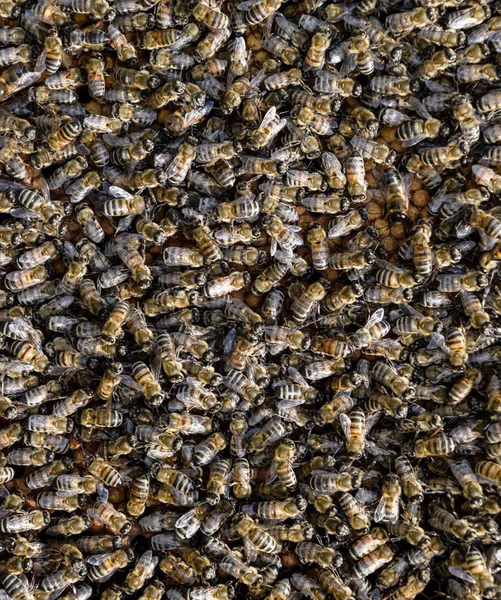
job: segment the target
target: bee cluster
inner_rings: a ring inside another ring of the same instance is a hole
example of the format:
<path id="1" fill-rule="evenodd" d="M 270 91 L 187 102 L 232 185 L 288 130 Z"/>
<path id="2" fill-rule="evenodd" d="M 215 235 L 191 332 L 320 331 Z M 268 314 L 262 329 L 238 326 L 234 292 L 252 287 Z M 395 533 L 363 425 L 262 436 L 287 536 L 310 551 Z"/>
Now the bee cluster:
<path id="1" fill-rule="evenodd" d="M 501 359 L 499 264 L 501 257 L 501 127 L 500 123 L 501 4 L 484 0 L 363 0 L 341 4 L 326 0 L 0 0 L 0 375 L 0 600 L 123 600 L 229 600 L 242 597 L 258 600 L 412 600 L 418 597 L 469 600 L 501 597 L 501 383 L 495 367 Z"/>

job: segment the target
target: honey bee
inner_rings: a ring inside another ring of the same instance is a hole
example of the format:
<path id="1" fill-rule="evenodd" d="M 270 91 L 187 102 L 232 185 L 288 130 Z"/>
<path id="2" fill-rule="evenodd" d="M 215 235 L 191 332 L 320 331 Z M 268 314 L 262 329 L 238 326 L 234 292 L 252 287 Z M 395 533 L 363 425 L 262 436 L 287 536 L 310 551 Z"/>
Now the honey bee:
<path id="1" fill-rule="evenodd" d="M 475 531 L 471 528 L 465 519 L 457 519 L 449 512 L 437 506 L 433 506 L 430 511 L 432 518 L 431 522 L 432 526 L 439 530 L 444 531 L 452 535 L 457 538 L 472 541 L 476 536 Z"/>
<path id="2" fill-rule="evenodd" d="M 483 501 L 483 490 L 473 470 L 468 461 L 465 460 L 461 461 L 451 461 L 450 466 L 452 472 L 454 476 L 458 481 L 462 488 L 465 496 L 469 501 L 472 507 L 478 507 L 482 505 Z"/>
<path id="3" fill-rule="evenodd" d="M 470 292 L 474 292 L 480 289 L 482 289 L 488 286 L 488 279 L 484 274 L 475 272 L 470 272 L 465 274 L 452 274 L 438 275 L 437 280 L 439 284 L 438 291 L 449 292 L 459 292 L 465 290 Z"/>
<path id="4" fill-rule="evenodd" d="M 159 557 L 154 557 L 151 551 L 146 551 L 140 558 L 132 570 L 128 573 L 124 583 L 124 591 L 129 594 L 139 590 L 144 586 L 147 580 L 151 578 L 154 574 L 157 563 L 158 565 Z"/>
<path id="5" fill-rule="evenodd" d="M 94 581 L 101 581 L 118 570 L 126 567 L 134 558 L 134 552 L 130 549 L 125 550 L 119 549 L 109 554 L 94 554 L 87 558 L 88 568 L 88 576 Z"/>
<path id="6" fill-rule="evenodd" d="M 414 92 L 416 92 L 419 86 L 417 81 L 412 81 L 406 77 L 399 77 L 387 75 L 379 76 L 371 78 L 369 85 L 374 92 L 387 96 L 407 97 Z"/>
<path id="7" fill-rule="evenodd" d="M 401 489 L 398 476 L 389 475 L 383 485 L 382 496 L 374 514 L 374 520 L 377 522 L 385 522 L 396 523 L 399 518 L 399 510 Z"/>
<path id="8" fill-rule="evenodd" d="M 395 460 L 395 467 L 397 474 L 399 477 L 402 488 L 403 494 L 410 500 L 422 501 L 423 497 L 423 486 L 417 477 L 413 468 L 410 462 L 406 456 L 402 455 Z"/>
<path id="9" fill-rule="evenodd" d="M 101 480 L 107 485 L 115 487 L 123 485 L 124 482 L 122 477 L 118 471 L 99 457 L 96 457 L 89 461 L 88 469 L 89 473 Z"/>
<path id="10" fill-rule="evenodd" d="M 354 531 L 361 534 L 365 534 L 369 531 L 370 519 L 364 508 L 360 504 L 351 494 L 344 492 L 339 498 L 339 503 L 348 518 L 350 525 Z"/>
<path id="11" fill-rule="evenodd" d="M 343 78 L 340 73 L 334 70 L 329 71 L 318 71 L 316 77 L 313 89 L 318 92 L 325 94 L 337 94 L 343 97 L 351 96 L 358 97 L 362 94 L 362 87 L 360 83 L 350 78 Z"/>
<path id="12" fill-rule="evenodd" d="M 239 555 L 234 552 L 229 552 L 222 560 L 219 567 L 225 572 L 229 574 L 236 579 L 247 585 L 259 585 L 263 579 L 255 567 L 245 565 L 240 559 Z M 278 543 L 274 542 L 275 546 Z M 269 536 L 273 541 L 275 540 Z"/>
<path id="13" fill-rule="evenodd" d="M 47 511 L 33 510 L 33 511 L 12 515 L 0 518 L 0 530 L 4 533 L 21 533 L 27 531 L 35 531 L 44 528 L 50 522 L 50 516 Z"/>

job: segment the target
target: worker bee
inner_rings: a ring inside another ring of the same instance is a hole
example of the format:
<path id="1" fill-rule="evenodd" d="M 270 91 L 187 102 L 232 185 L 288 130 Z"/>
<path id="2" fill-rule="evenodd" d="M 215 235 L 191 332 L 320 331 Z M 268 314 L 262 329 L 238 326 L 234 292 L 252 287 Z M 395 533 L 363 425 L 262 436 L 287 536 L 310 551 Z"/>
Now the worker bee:
<path id="1" fill-rule="evenodd" d="M 130 594 L 142 588 L 147 580 L 151 578 L 154 574 L 157 563 L 158 565 L 159 557 L 154 557 L 151 551 L 146 551 L 140 558 L 132 570 L 128 573 L 124 583 L 124 591 Z"/>
<path id="2" fill-rule="evenodd" d="M 399 518 L 399 512 L 401 489 L 398 476 L 394 475 L 389 475 L 383 485 L 382 496 L 374 514 L 374 520 L 377 522 L 381 521 L 384 522 L 396 523 Z"/>
<path id="3" fill-rule="evenodd" d="M 101 480 L 107 485 L 115 487 L 123 485 L 124 482 L 122 477 L 118 471 L 99 457 L 96 457 L 91 460 L 89 460 L 88 471 L 94 476 Z"/>
<path id="4" fill-rule="evenodd" d="M 130 549 L 125 550 L 119 549 L 109 554 L 95 554 L 87 558 L 88 568 L 88 576 L 94 581 L 99 581 L 104 579 L 119 569 L 125 568 L 134 558 L 134 552 Z"/>

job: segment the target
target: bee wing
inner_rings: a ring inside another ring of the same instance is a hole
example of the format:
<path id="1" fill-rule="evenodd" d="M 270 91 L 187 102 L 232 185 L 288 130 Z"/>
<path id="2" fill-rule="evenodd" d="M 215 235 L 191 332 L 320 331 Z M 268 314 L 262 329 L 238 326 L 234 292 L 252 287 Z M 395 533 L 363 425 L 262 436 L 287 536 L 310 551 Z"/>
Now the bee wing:
<path id="1" fill-rule="evenodd" d="M 366 324 L 364 328 L 369 329 L 375 325 L 383 320 L 384 316 L 384 308 L 380 307 L 382 308 L 377 309 L 369 319 Z"/>
<path id="2" fill-rule="evenodd" d="M 445 532 L 446 533 L 450 533 L 448 528 L 444 527 L 443 523 L 439 519 L 433 518 L 428 520 L 428 522 L 434 529 Z"/>
<path id="3" fill-rule="evenodd" d="M 174 525 L 176 529 L 183 528 L 190 526 L 187 530 L 189 532 L 193 531 L 193 535 L 198 529 L 202 520 L 198 517 L 195 516 L 198 511 L 198 506 L 192 509 L 177 519 Z M 192 536 L 185 535 L 187 538 Z M 192 530 L 196 527 L 195 531 Z"/>
<path id="4" fill-rule="evenodd" d="M 263 0 L 247 0 L 237 5 L 237 9 L 243 11 L 248 11 L 255 6 L 261 2 Z"/>
<path id="5" fill-rule="evenodd" d="M 394 524 L 398 522 L 399 518 L 400 510 L 400 506 L 399 501 L 395 506 L 393 510 L 393 512 L 390 518 L 390 523 Z"/>
<path id="6" fill-rule="evenodd" d="M 272 106 L 266 113 L 259 127 L 259 129 L 263 129 L 267 127 L 272 121 L 276 119 L 277 115 L 276 106 Z"/>
<path id="7" fill-rule="evenodd" d="M 375 490 L 371 490 L 363 488 L 359 488 L 355 494 L 355 498 L 362 506 L 366 506 L 373 503 L 377 500 L 378 494 Z"/>
<path id="8" fill-rule="evenodd" d="M 343 78 L 356 68 L 357 61 L 357 54 L 351 53 L 346 55 L 346 57 L 340 67 L 340 73 Z"/>
<path id="9" fill-rule="evenodd" d="M 433 332 L 430 337 L 430 341 L 426 349 L 433 349 L 437 347 L 447 354 L 450 354 L 450 349 L 446 343 L 445 337 L 441 333 Z"/>
<path id="10" fill-rule="evenodd" d="M 4 590 L 0 590 L 0 600 L 13 600 L 13 598 L 7 594 L 8 593 Z"/>
<path id="11" fill-rule="evenodd" d="M 467 473 L 472 474 L 473 472 L 471 466 L 467 460 L 463 460 L 459 461 L 450 461 L 450 467 L 451 471 L 454 476 L 459 482 L 463 476 Z"/>
<path id="12" fill-rule="evenodd" d="M 385 518 L 386 514 L 386 499 L 384 495 L 380 498 L 378 505 L 375 510 L 374 515 L 374 520 L 375 522 L 379 522 L 383 520 Z"/>
<path id="13" fill-rule="evenodd" d="M 405 270 L 385 260 L 381 259 L 376 259 L 375 263 L 379 268 L 389 270 L 398 273 L 403 273 L 404 271 Z"/>
<path id="14" fill-rule="evenodd" d="M 119 221 L 116 228 L 116 234 L 117 234 L 123 231 L 127 231 L 137 215 L 136 214 L 132 214 L 126 216 L 119 220 Z"/>
<path id="15" fill-rule="evenodd" d="M 237 335 L 236 330 L 236 328 L 232 328 L 228 333 L 224 339 L 223 344 L 223 350 L 224 354 L 230 354 L 233 350 L 235 347 Z"/>
<path id="16" fill-rule="evenodd" d="M 475 584 L 477 582 L 476 581 L 472 575 L 460 567 L 456 566 L 450 566 L 448 570 L 453 575 L 466 582 L 471 584 Z"/>
<path id="17" fill-rule="evenodd" d="M 130 146 L 131 142 L 131 138 L 128 136 L 124 136 L 120 137 L 109 133 L 104 133 L 102 136 L 103 141 L 104 141 L 110 146 L 114 148 L 122 147 L 126 147 Z"/>
<path id="18" fill-rule="evenodd" d="M 424 318 L 424 315 L 409 304 L 401 304 L 400 307 L 401 307 L 404 314 L 409 314 L 418 318 Z"/>
<path id="19" fill-rule="evenodd" d="M 370 364 L 368 360 L 364 359 L 360 359 L 358 363 L 356 368 L 356 372 L 360 374 L 363 378 L 362 386 L 369 388 L 370 382 Z M 350 394 L 351 396 L 351 391 Z"/>
<path id="20" fill-rule="evenodd" d="M 265 480 L 267 484 L 270 484 L 274 482 L 277 477 L 277 470 L 278 462 L 274 459 L 272 459 L 272 460 L 269 467 L 267 472 L 266 473 Z"/>
<path id="21" fill-rule="evenodd" d="M 343 413 L 339 415 L 339 421 L 344 434 L 347 440 L 349 440 L 351 436 L 350 435 L 351 419 L 345 414 Z"/>
<path id="22" fill-rule="evenodd" d="M 116 198 L 121 198 L 128 199 L 133 198 L 133 195 L 128 192 L 122 188 L 118 186 L 110 185 L 104 182 L 103 186 L 103 190 L 108 194 Z"/>
<path id="23" fill-rule="evenodd" d="M 394 127 L 398 127 L 404 123 L 411 120 L 411 117 L 395 109 L 388 108 L 384 112 L 383 118 L 383 122 L 387 124 Z"/>
<path id="24" fill-rule="evenodd" d="M 112 557 L 114 555 L 111 553 L 106 553 L 104 554 L 95 554 L 90 556 L 86 558 L 86 562 L 92 565 L 100 565 L 106 560 Z"/>
<path id="25" fill-rule="evenodd" d="M 39 351 L 42 351 L 42 339 L 40 334 L 30 325 L 25 321 L 19 317 L 15 317 L 9 325 L 9 332 L 19 340 L 27 341 L 31 341 Z"/>
<path id="26" fill-rule="evenodd" d="M 433 118 L 431 114 L 427 110 L 424 106 L 415 96 L 411 96 L 408 101 L 412 109 L 414 109 L 417 114 L 423 119 L 427 120 Z"/>
<path id="27" fill-rule="evenodd" d="M 363 151 L 365 146 L 366 147 L 367 147 L 369 140 L 367 140 L 358 136 L 353 136 L 350 141 L 351 145 L 355 148 L 361 151 Z"/>
<path id="28" fill-rule="evenodd" d="M 277 408 L 280 410 L 287 410 L 301 405 L 304 404 L 304 399 L 300 398 L 299 398 L 295 400 L 281 400 L 276 403 Z"/>
<path id="29" fill-rule="evenodd" d="M 289 377 L 295 382 L 304 387 L 310 387 L 309 385 L 304 378 L 299 372 L 298 370 L 292 367 L 289 367 L 287 372 L 288 372 Z"/>
<path id="30" fill-rule="evenodd" d="M 350 231 L 349 226 L 352 214 L 353 213 L 349 213 L 346 217 L 342 218 L 329 230 L 328 234 L 328 238 L 332 239 L 346 235 Z"/>
<path id="31" fill-rule="evenodd" d="M 411 147 L 429 138 L 428 134 L 422 134 L 409 139 L 408 139 L 402 142 L 402 147 L 406 148 Z"/>

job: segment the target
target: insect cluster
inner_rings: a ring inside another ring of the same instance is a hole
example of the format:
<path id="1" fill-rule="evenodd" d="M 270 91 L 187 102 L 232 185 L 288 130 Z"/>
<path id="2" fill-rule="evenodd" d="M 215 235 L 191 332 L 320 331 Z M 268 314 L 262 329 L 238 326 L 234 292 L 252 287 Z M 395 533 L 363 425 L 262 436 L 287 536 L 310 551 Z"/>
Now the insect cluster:
<path id="1" fill-rule="evenodd" d="M 0 0 L 0 269 L 1 394 L 0 399 L 0 600 L 123 600 L 229 600 L 242 597 L 260 600 L 407 600 L 433 596 L 462 600 L 500 597 L 501 549 L 501 384 L 495 368 L 501 357 L 499 262 L 501 258 L 501 126 L 496 119 L 501 103 L 498 81 L 501 21 L 499 2 L 464 0 L 359 1 L 340 5 L 326 0 L 116 0 Z"/>

